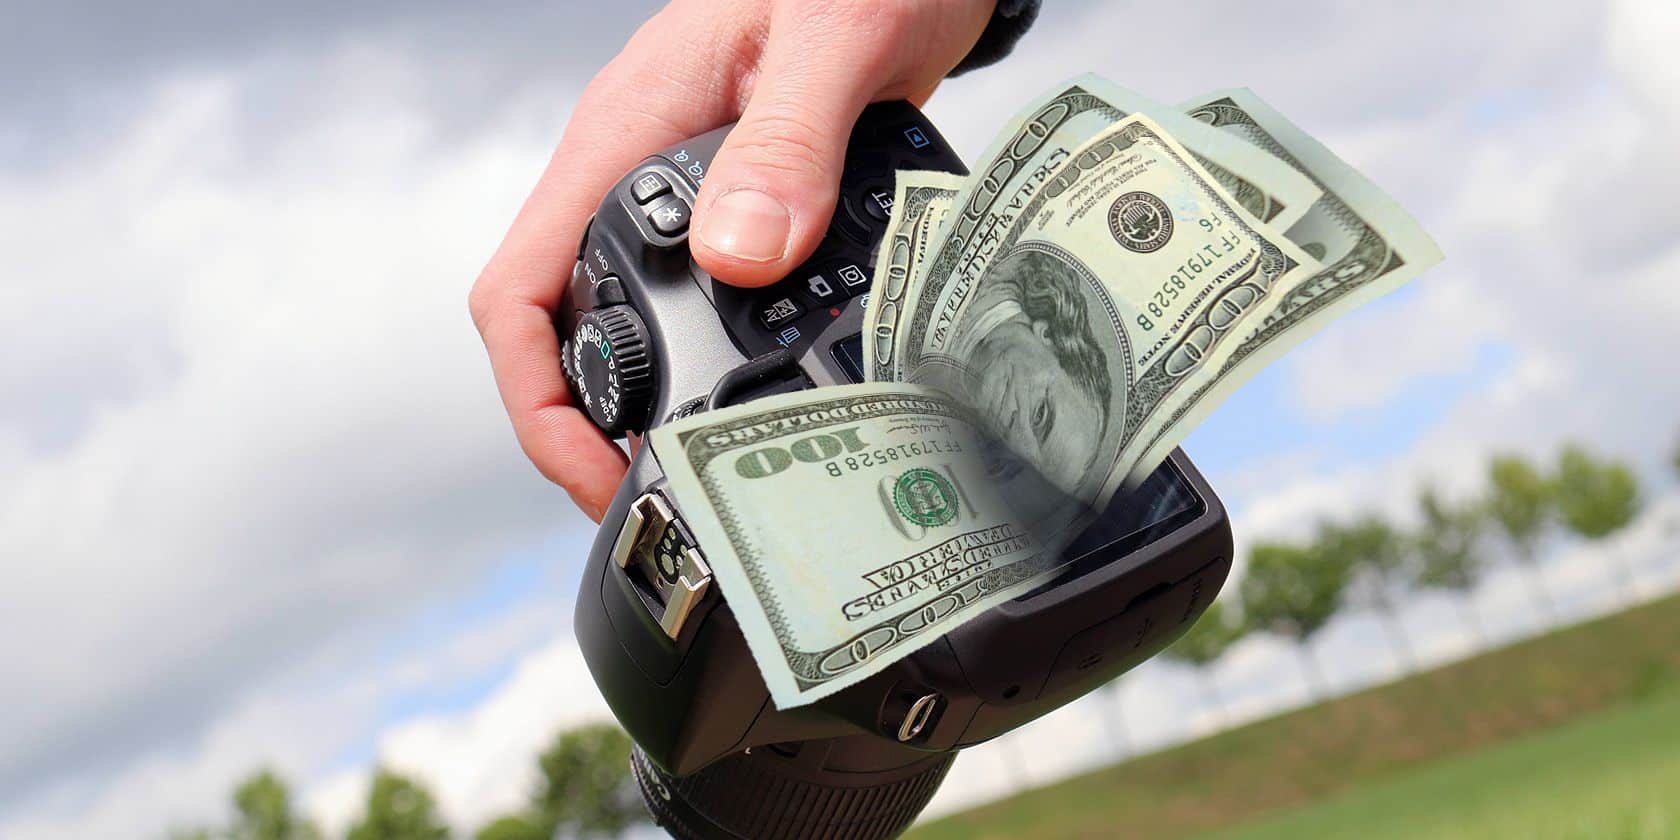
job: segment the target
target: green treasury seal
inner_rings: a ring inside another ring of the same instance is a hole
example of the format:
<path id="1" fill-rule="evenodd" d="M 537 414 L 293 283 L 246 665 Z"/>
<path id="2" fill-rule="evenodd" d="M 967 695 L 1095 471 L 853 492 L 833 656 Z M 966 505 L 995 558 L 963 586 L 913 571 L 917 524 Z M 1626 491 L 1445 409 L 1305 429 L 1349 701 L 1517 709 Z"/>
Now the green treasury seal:
<path id="1" fill-rule="evenodd" d="M 893 488 L 893 500 L 898 513 L 908 521 L 927 527 L 943 525 L 952 521 L 958 514 L 958 496 L 955 488 L 947 478 L 931 469 L 915 468 L 901 474 Z"/>

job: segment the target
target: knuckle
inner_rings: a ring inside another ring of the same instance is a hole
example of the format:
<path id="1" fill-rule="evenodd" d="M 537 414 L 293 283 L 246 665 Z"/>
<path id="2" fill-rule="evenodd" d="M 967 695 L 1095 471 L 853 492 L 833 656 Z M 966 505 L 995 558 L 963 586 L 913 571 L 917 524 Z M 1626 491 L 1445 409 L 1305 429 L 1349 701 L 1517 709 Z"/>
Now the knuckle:
<path id="1" fill-rule="evenodd" d="M 910 34 L 914 29 L 918 19 L 918 9 L 914 3 L 897 0 L 871 3 L 869 27 L 875 33 L 877 38 L 889 42 L 895 42 Z"/>
<path id="2" fill-rule="evenodd" d="M 493 300 L 493 294 L 485 278 L 481 276 L 479 280 L 472 286 L 467 295 L 467 306 L 469 314 L 476 328 L 482 335 L 488 331 L 494 309 Z"/>
<path id="3" fill-rule="evenodd" d="M 776 112 L 755 120 L 749 132 L 737 142 L 735 150 L 740 160 L 752 167 L 769 169 L 811 180 L 823 180 L 834 166 L 825 153 L 824 127 L 822 121 L 798 107 L 778 108 Z"/>
<path id="4" fill-rule="evenodd" d="M 580 94 L 574 113 L 585 112 L 611 102 L 617 92 L 626 86 L 627 80 L 633 71 L 631 61 L 625 57 L 625 53 L 620 53 L 603 66 L 591 78 Z"/>
<path id="5" fill-rule="evenodd" d="M 800 12 L 808 18 L 820 20 L 832 26 L 846 31 L 866 33 L 875 41 L 892 40 L 909 33 L 921 17 L 923 7 L 930 4 L 916 0 L 803 0 Z"/>
<path id="6" fill-rule="evenodd" d="M 859 78 L 880 81 L 897 75 L 907 61 L 914 62 L 915 45 L 924 40 L 925 22 L 937 19 L 937 13 L 928 11 L 926 0 L 802 0 L 790 17 L 799 21 L 792 26 L 793 37 L 824 47 L 814 51 L 835 72 L 853 74 Z"/>

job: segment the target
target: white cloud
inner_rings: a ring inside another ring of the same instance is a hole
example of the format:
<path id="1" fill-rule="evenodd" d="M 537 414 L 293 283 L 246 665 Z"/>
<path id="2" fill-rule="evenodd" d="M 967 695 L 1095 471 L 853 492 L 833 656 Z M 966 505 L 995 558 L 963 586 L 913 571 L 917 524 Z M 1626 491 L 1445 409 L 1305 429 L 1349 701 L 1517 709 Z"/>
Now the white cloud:
<path id="1" fill-rule="evenodd" d="M 1357 311 L 1329 329 L 1313 343 L 1304 347 L 1291 364 L 1293 398 L 1305 416 L 1315 422 L 1332 422 L 1352 411 L 1390 405 L 1415 383 L 1467 374 L 1474 369 L 1479 351 L 1499 339 L 1504 327 L 1497 300 L 1485 296 L 1472 279 L 1449 268 L 1428 273 L 1415 292 L 1381 309 Z"/>
<path id="2" fill-rule="evenodd" d="M 1680 99 L 1675 93 L 1680 90 L 1680 62 L 1675 61 L 1674 46 L 1680 39 L 1680 9 L 1659 0 L 1614 0 L 1610 5 L 1609 56 L 1612 64 L 1620 70 L 1624 78 L 1652 104 L 1664 110 L 1671 119 L 1680 116 Z"/>
<path id="3" fill-rule="evenodd" d="M 386 766 L 422 779 L 438 796 L 440 811 L 462 830 L 475 830 L 494 817 L 521 808 L 537 782 L 535 756 L 558 731 L 586 722 L 612 719 L 610 710 L 597 692 L 574 639 L 559 638 L 525 657 L 512 675 L 484 701 L 458 714 L 424 716 L 397 724 L 380 738 L 378 760 Z M 309 792 L 305 803 L 330 828 L 341 830 L 360 812 L 370 769 L 358 768 L 328 778 Z"/>
<path id="4" fill-rule="evenodd" d="M 1672 279 L 1680 269 L 1680 244 L 1672 235 L 1680 215 L 1676 171 L 1659 163 L 1680 137 L 1680 125 L 1661 117 L 1680 97 L 1652 82 L 1658 61 L 1632 57 L 1606 65 L 1605 55 L 1623 55 L 1624 29 L 1648 26 L 1635 14 L 1621 14 L 1609 23 L 1606 41 L 1587 45 L 1598 60 L 1577 68 L 1585 84 L 1578 95 L 1559 95 L 1507 113 L 1498 99 L 1511 93 L 1499 88 L 1479 90 L 1498 114 L 1466 120 L 1449 112 L 1397 126 L 1391 117 L 1374 120 L 1387 133 L 1417 141 L 1397 144 L 1419 167 L 1413 179 L 1395 182 L 1415 194 L 1430 194 L 1422 220 L 1446 251 L 1447 263 L 1416 281 L 1410 293 L 1367 308 L 1332 326 L 1284 360 L 1298 411 L 1307 419 L 1329 424 L 1352 410 L 1394 405 L 1411 388 L 1450 387 L 1482 348 L 1495 346 L 1510 363 L 1484 391 L 1470 393 L 1411 449 L 1385 464 L 1351 469 L 1368 476 L 1362 494 L 1345 487 L 1310 493 L 1330 476 L 1318 470 L 1291 489 L 1269 493 L 1255 507 L 1272 509 L 1271 527 L 1308 512 L 1382 503 L 1411 482 L 1433 475 L 1452 482 L 1474 471 L 1492 448 L 1539 452 L 1568 437 L 1647 463 L 1669 443 L 1680 414 L 1680 382 L 1672 374 L 1675 319 L 1680 313 Z M 1368 158 L 1384 166 L 1389 154 L 1353 130 L 1346 148 L 1330 137 L 1331 145 L 1363 168 Z M 1553 51 L 1537 46 L 1531 61 L 1550 61 Z M 1306 492 L 1317 498 L 1290 503 L 1281 496 Z"/>
<path id="5" fill-rule="evenodd" d="M 391 661 L 380 661 L 367 642 L 340 637 L 333 648 L 318 652 L 302 665 L 251 686 L 202 733 L 118 767 L 87 772 L 60 780 L 0 818 L 0 837 L 110 837 L 131 835 L 136 826 L 158 827 L 221 821 L 231 786 L 260 766 L 271 766 L 300 787 L 301 801 L 311 812 L 339 827 L 362 807 L 370 768 L 358 761 L 350 771 L 332 772 L 344 752 L 376 732 L 387 708 L 412 693 L 455 689 L 462 684 L 493 678 L 513 662 L 512 677 L 502 677 L 484 699 L 459 714 L 465 719 L 484 703 L 503 712 L 513 707 L 495 701 L 512 687 L 546 707 L 523 720 L 541 723 L 544 712 L 564 721 L 604 714 L 602 702 L 589 683 L 564 670 L 577 656 L 568 635 L 555 635 L 565 621 L 552 604 L 532 601 L 461 632 L 440 648 L 420 646 Z M 548 662 L 559 662 L 568 691 L 554 692 L 555 683 L 542 684 L 539 679 L 556 671 Z M 538 727 L 525 734 L 532 746 L 552 731 Z"/>
<path id="6" fill-rule="evenodd" d="M 474 104 L 479 121 L 453 124 L 438 89 L 515 73 L 482 53 L 451 59 L 365 45 L 203 66 L 137 92 L 122 130 L 41 171 L 0 170 L 0 237 L 14 281 L 0 290 L 0 514 L 0 609 L 8 634 L 0 642 L 0 836 L 113 836 L 211 814 L 233 779 L 264 759 L 302 781 L 311 808 L 341 826 L 361 798 L 367 768 L 335 769 L 345 745 L 377 742 L 378 757 L 431 782 L 450 817 L 466 828 L 525 794 L 533 754 L 558 726 L 602 711 L 565 639 L 531 652 L 543 620 L 509 615 L 432 657 L 363 670 L 349 641 L 392 633 L 402 617 L 484 575 L 505 546 L 552 527 L 572 528 L 581 553 L 587 526 L 524 465 L 506 429 L 461 298 L 541 164 L 582 73 L 552 87 L 510 82 L 504 105 Z M 1055 4 L 1009 64 L 949 83 L 929 108 L 934 118 L 970 157 L 984 145 L 1000 112 L 1053 79 L 1092 69 L 1168 101 L 1234 83 L 1253 86 L 1415 210 L 1449 255 L 1411 296 L 1372 305 L 1285 361 L 1304 417 L 1330 424 L 1458 369 L 1466 355 L 1495 340 L 1516 360 L 1500 381 L 1456 407 L 1410 451 L 1375 463 L 1337 466 L 1313 451 L 1273 453 L 1214 484 L 1243 503 L 1238 540 L 1295 533 L 1316 518 L 1371 507 L 1403 513 L 1424 478 L 1469 492 L 1490 447 L 1540 451 L 1568 435 L 1647 461 L 1680 421 L 1680 383 L 1673 376 L 1680 176 L 1669 161 L 1679 121 L 1671 3 L 1586 3 L 1360 6 L 1323 1 L 1280 18 L 1270 6 Z M 1107 755 L 1100 695 L 960 760 L 937 808 L 1009 789 L 1006 756 L 1031 755 L 1030 781 L 1042 781 Z M 1159 745 L 1208 723 L 1181 670 L 1151 664 L 1127 680 L 1128 725 L 1136 744 Z M 1218 667 L 1238 718 L 1263 713 L 1299 698 L 1292 651 L 1254 639 Z M 474 675 L 520 651 L 529 656 L 487 699 L 464 711 L 402 721 L 371 737 L 392 697 Z M 1523 631 L 1523 592 L 1501 571 L 1477 598 L 1506 634 Z M 1329 657 L 1369 659 L 1370 629 L 1353 616 L 1323 641 Z M 1559 559 L 1550 580 L 1593 601 L 1593 558 Z M 1661 583 L 1661 550 L 1617 545 Z M 1456 625 L 1430 620 L 1412 624 L 1444 628 L 1425 655 L 1449 655 Z M 1414 608 L 1415 617 L 1451 615 L 1439 598 Z"/>
<path id="7" fill-rule="evenodd" d="M 505 424 L 464 306 L 464 292 L 547 155 L 549 135 L 491 125 L 465 142 L 440 147 L 425 112 L 380 96 L 415 71 L 407 55 L 352 48 L 309 68 L 320 97 L 310 120 L 258 138 L 246 134 L 253 92 L 280 81 L 299 84 L 292 67 L 258 63 L 224 73 L 176 79 L 156 90 L 134 124 L 98 154 L 61 169 L 0 177 L 0 209 L 9 256 L 34 283 L 6 284 L 0 382 L 43 382 L 37 423 L 6 424 L 0 480 L 0 609 L 9 631 L 0 643 L 0 799 L 174 742 L 246 702 L 249 688 L 363 626 L 391 626 L 422 605 L 489 571 L 509 546 L 563 528 L 587 534 L 583 520 L 524 463 Z M 66 345 L 121 388 L 51 391 L 63 367 L 79 364 Z M 43 447 L 30 428 L 80 417 L 81 432 Z M 540 103 L 517 99 L 508 105 L 508 122 L 523 126 Z"/>

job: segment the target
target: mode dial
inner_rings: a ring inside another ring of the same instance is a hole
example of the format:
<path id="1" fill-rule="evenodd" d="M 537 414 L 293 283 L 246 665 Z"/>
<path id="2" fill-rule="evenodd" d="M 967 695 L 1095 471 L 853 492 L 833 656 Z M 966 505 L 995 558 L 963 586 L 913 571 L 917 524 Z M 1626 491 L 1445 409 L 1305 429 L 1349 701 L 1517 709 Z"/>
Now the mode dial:
<path id="1" fill-rule="evenodd" d="M 613 438 L 628 432 L 646 429 L 654 382 L 649 334 L 639 316 L 628 305 L 613 305 L 583 314 L 565 350 L 564 367 L 582 406 L 601 430 Z"/>

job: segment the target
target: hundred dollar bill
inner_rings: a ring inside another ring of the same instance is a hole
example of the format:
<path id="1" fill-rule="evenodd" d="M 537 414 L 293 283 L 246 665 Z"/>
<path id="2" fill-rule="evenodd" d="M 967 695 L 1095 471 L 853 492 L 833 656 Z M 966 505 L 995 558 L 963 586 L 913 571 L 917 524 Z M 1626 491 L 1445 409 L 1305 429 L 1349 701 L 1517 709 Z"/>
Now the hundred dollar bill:
<path id="1" fill-rule="evenodd" d="M 1223 399 L 1262 368 L 1348 310 L 1395 289 L 1442 260 L 1440 248 L 1407 212 L 1372 182 L 1247 89 L 1214 92 L 1181 105 L 1194 119 L 1240 138 L 1299 170 L 1322 188 L 1322 196 L 1301 219 L 1288 228 L 1286 236 L 1323 262 L 1319 271 L 1304 274 L 1280 292 L 1270 310 L 1250 323 L 1230 355 L 1175 413 L 1157 418 L 1159 425 L 1146 436 L 1151 440 L 1134 465 L 1131 481 L 1140 481 Z"/>
<path id="2" fill-rule="evenodd" d="M 928 253 L 940 243 L 939 232 L 964 182 L 963 176 L 937 171 L 903 170 L 897 174 L 892 212 L 877 256 L 868 303 L 864 317 L 863 366 L 866 373 L 876 370 L 877 360 L 890 366 L 894 351 L 897 316 L 914 287 L 917 268 L 925 264 Z"/>
<path id="3" fill-rule="evenodd" d="M 652 430 L 649 437 L 687 522 L 699 540 L 779 709 L 801 705 L 858 682 L 997 604 L 1039 583 L 1060 564 L 1060 554 L 1021 525 L 1024 505 L 1063 506 L 1028 471 L 997 471 L 979 426 L 965 409 L 936 392 L 904 383 L 866 383 L 783 394 L 682 419 Z"/>
<path id="4" fill-rule="evenodd" d="M 1207 370 L 1221 363 L 1242 335 L 1243 323 L 1268 307 L 1277 290 L 1319 267 L 1316 260 L 1235 202 L 1178 142 L 1149 117 L 1134 114 L 1072 151 L 993 241 L 960 295 L 931 273 L 922 283 L 908 332 L 912 380 L 944 389 L 980 415 L 1005 446 L 1066 495 L 1099 508 L 1117 491 L 1163 416 L 1176 416 Z"/>
<path id="5" fill-rule="evenodd" d="M 895 320 L 866 321 L 866 328 L 890 330 L 901 348 L 889 362 L 879 356 L 867 375 L 871 381 L 905 381 L 915 365 L 922 337 L 913 324 L 916 309 L 944 296 L 964 297 L 994 251 L 996 243 L 1049 176 L 1081 145 L 1134 113 L 1148 114 L 1189 149 L 1204 170 L 1253 215 L 1280 228 L 1293 223 L 1319 196 L 1319 188 L 1298 172 L 1260 150 L 1094 75 L 1083 75 L 1056 87 L 1016 114 L 985 151 L 953 203 L 957 209 L 948 216 L 938 247 L 911 269 L 923 289 L 908 308 L 898 307 Z"/>

